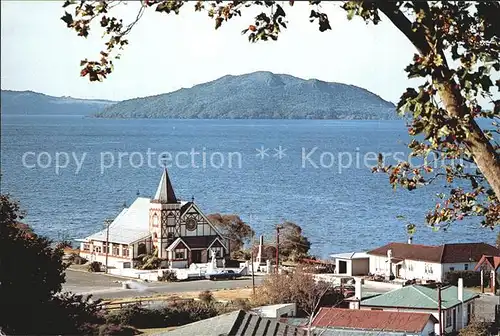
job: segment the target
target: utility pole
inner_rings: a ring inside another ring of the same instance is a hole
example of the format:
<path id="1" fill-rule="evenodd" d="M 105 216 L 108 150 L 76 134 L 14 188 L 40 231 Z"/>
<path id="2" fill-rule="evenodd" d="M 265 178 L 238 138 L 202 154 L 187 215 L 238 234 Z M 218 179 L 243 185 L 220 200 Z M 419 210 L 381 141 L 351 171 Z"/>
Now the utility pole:
<path id="1" fill-rule="evenodd" d="M 254 237 L 254 233 L 252 236 L 251 253 L 251 263 L 252 281 L 252 289 L 253 295 L 255 298 L 255 285 L 254 268 L 254 244 L 255 242 Z"/>
<path id="2" fill-rule="evenodd" d="M 105 264 L 105 272 L 107 275 L 108 271 L 108 263 L 109 245 L 109 225 L 114 221 L 110 219 L 106 219 L 108 220 L 105 220 L 106 230 L 106 245 Z"/>
<path id="3" fill-rule="evenodd" d="M 279 231 L 281 227 L 282 226 L 278 225 L 276 227 L 276 274 L 280 273 L 279 272 Z"/>
<path id="4" fill-rule="evenodd" d="M 443 317 L 442 310 L 441 305 L 442 307 L 441 290 L 441 283 L 439 283 L 437 284 L 438 296 L 438 306 L 439 324 L 439 335 L 442 336 L 443 336 Z"/>

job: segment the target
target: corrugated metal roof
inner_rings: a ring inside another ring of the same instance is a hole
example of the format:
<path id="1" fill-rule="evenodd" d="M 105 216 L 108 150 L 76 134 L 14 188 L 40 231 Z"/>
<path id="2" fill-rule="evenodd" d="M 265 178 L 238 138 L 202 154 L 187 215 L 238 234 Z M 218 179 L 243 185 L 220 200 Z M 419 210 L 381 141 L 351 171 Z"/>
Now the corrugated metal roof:
<path id="1" fill-rule="evenodd" d="M 327 328 L 314 328 L 314 335 L 323 336 L 408 336 L 409 334 L 405 332 L 376 331 L 370 330 L 355 330 L 349 329 Z"/>
<path id="2" fill-rule="evenodd" d="M 438 310 L 438 291 L 435 289 L 419 285 L 413 285 L 398 289 L 370 298 L 361 301 L 361 306 L 386 307 L 420 308 Z M 442 309 L 447 309 L 457 305 L 461 302 L 458 299 L 458 286 L 449 286 L 442 289 L 441 293 L 442 305 Z M 463 301 L 468 301 L 478 297 L 478 295 L 468 290 L 463 290 Z"/>
<path id="3" fill-rule="evenodd" d="M 374 310 L 365 310 L 333 308 L 321 308 L 312 323 L 312 327 L 338 328 L 342 328 L 363 330 L 386 331 L 399 332 L 420 333 L 425 327 L 429 321 L 436 324 L 437 320 L 429 313 L 421 313 L 401 312 Z"/>
<path id="4" fill-rule="evenodd" d="M 130 206 L 129 208 L 124 208 L 109 226 L 109 242 L 112 243 L 129 244 L 148 237 L 150 236 L 149 227 L 149 217 L 150 199 L 139 197 Z M 106 241 L 106 228 L 98 232 L 87 237 L 86 240 L 91 240 Z"/>
<path id="5" fill-rule="evenodd" d="M 369 255 L 365 252 L 347 252 L 349 253 L 344 253 L 332 254 L 329 256 L 333 259 L 350 259 L 348 260 L 355 259 L 368 259 L 369 257 Z"/>
<path id="6" fill-rule="evenodd" d="M 287 336 L 305 336 L 307 331 L 288 324 L 278 322 L 276 319 L 266 318 L 240 310 L 221 315 L 208 319 L 181 326 L 171 331 L 163 332 L 154 335 L 157 336 L 219 336 L 223 335 L 238 336 L 276 336 L 280 335 Z"/>

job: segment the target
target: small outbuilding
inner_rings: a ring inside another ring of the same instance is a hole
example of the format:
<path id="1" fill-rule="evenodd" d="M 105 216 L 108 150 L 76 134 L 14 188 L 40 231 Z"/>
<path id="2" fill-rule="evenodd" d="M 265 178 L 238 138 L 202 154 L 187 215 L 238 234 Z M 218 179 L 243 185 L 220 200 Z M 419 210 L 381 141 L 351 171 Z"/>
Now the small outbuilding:
<path id="1" fill-rule="evenodd" d="M 353 276 L 369 275 L 369 255 L 364 252 L 351 252 L 347 253 L 334 254 L 330 255 L 330 256 L 335 264 L 335 273 L 340 275 Z"/>

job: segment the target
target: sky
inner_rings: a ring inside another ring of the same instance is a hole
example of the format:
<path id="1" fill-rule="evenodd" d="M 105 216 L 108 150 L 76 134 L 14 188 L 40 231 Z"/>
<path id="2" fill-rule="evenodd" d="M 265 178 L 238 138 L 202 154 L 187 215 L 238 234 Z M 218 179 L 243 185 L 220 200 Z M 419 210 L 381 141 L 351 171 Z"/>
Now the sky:
<path id="1" fill-rule="evenodd" d="M 1 1 L 1 89 L 31 90 L 51 95 L 121 100 L 169 92 L 213 80 L 228 74 L 237 75 L 261 70 L 287 74 L 306 79 L 315 78 L 320 80 L 350 84 L 365 88 L 392 102 L 397 102 L 404 89 L 416 84 L 407 78 L 404 67 L 411 62 L 415 50 L 408 40 L 386 19 L 376 26 L 366 24 L 359 17 L 348 22 L 345 12 L 334 3 L 325 3 L 322 8 L 329 14 L 332 30 L 320 33 L 316 23 L 310 23 L 308 17 L 311 7 L 306 3 L 297 3 L 292 7 L 285 5 L 289 28 L 284 30 L 277 41 L 250 43 L 240 31 L 252 23 L 258 9 L 244 8 L 242 16 L 225 23 L 218 30 L 214 30 L 214 22 L 206 13 L 194 12 L 194 3 L 186 3 L 178 16 L 148 10 L 128 37 L 130 44 L 124 51 L 121 59 L 115 61 L 115 71 L 103 82 L 90 83 L 87 78 L 79 77 L 80 61 L 85 58 L 96 59 L 105 46 L 100 27 L 94 27 L 87 39 L 79 37 L 60 20 L 64 10 L 60 1 L 9 1 Z M 113 12 L 129 20 L 136 16 L 140 3 L 131 1 Z"/>

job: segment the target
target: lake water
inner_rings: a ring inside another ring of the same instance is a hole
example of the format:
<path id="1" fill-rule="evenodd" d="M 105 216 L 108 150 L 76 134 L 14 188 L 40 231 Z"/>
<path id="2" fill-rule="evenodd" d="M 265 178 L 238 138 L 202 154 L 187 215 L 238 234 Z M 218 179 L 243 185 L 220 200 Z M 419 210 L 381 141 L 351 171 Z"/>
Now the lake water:
<path id="1" fill-rule="evenodd" d="M 81 116 L 20 116 L 4 115 L 2 119 L 1 163 L 2 167 L 2 192 L 7 192 L 20 202 L 27 215 L 26 220 L 37 232 L 55 239 L 68 238 L 82 238 L 100 229 L 104 220 L 119 213 L 124 203 L 130 204 L 138 195 L 152 197 L 162 172 L 161 164 L 171 164 L 169 171 L 177 196 L 188 201 L 192 196 L 205 213 L 235 213 L 250 223 L 257 233 L 272 237 L 274 225 L 285 220 L 299 224 L 312 242 L 312 253 L 324 257 L 330 253 L 370 249 L 392 241 L 407 241 L 404 224 L 395 217 L 402 214 L 418 225 L 414 243 L 429 244 L 482 241 L 494 243 L 496 234 L 488 229 L 480 228 L 478 220 L 461 221 L 445 231 L 433 232 L 424 225 L 425 212 L 435 203 L 432 197 L 439 189 L 437 185 L 411 192 L 400 190 L 393 191 L 385 174 L 372 174 L 369 167 L 376 164 L 376 153 L 383 152 L 387 158 L 406 151 L 407 134 L 403 121 L 246 120 L 112 120 L 85 118 Z M 56 158 L 61 167 L 56 169 Z"/>

